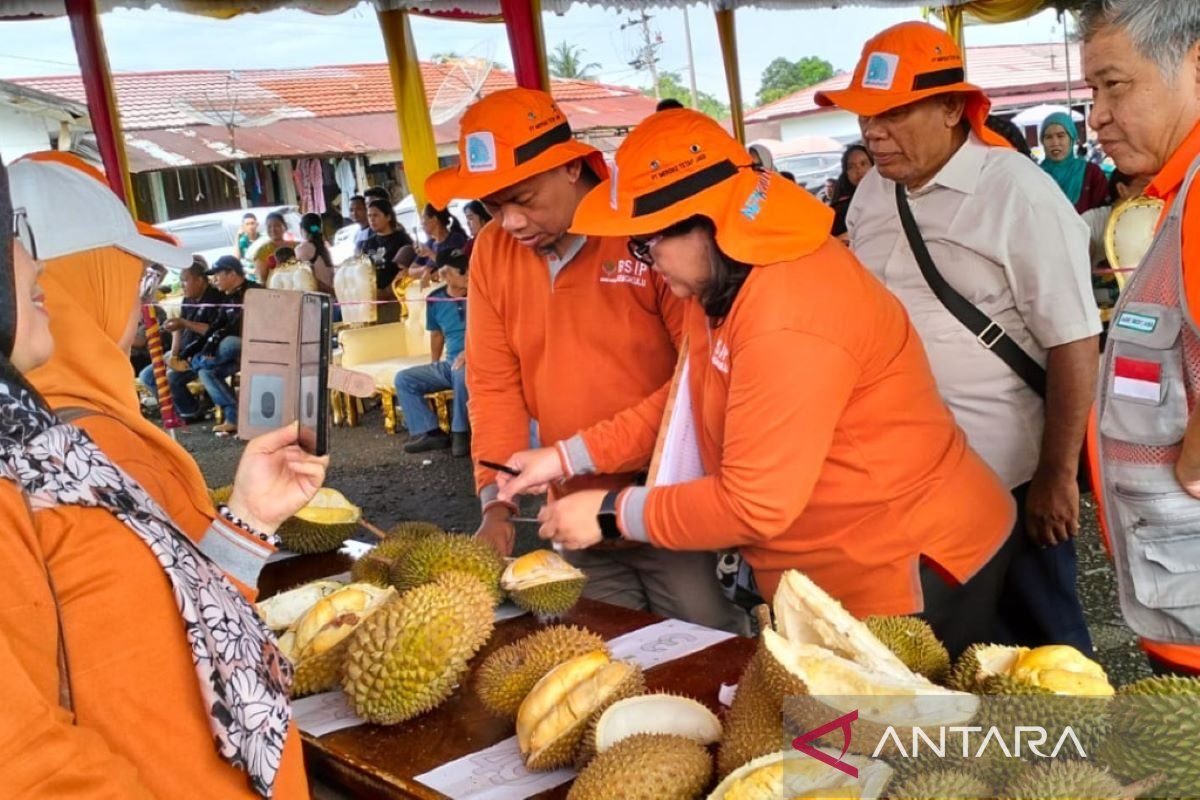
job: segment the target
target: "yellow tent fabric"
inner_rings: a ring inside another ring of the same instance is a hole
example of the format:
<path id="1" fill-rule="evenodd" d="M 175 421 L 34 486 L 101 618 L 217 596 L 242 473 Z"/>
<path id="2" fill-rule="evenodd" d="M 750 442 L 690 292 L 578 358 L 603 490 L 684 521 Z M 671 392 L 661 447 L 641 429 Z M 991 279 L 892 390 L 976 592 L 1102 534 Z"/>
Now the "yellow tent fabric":
<path id="1" fill-rule="evenodd" d="M 740 141 L 744 143 L 746 139 L 740 80 L 734 10 L 732 8 L 715 11 L 718 36 L 722 52 L 730 102 L 732 134 Z"/>
<path id="2" fill-rule="evenodd" d="M 408 184 L 420 209 L 424 204 L 424 186 L 426 178 L 436 170 L 438 165 L 436 146 L 415 44 L 408 13 L 402 10 L 378 12 L 378 18 L 388 57 L 403 156 L 403 166 Z"/>
<path id="3" fill-rule="evenodd" d="M 1050 5 L 1044 0 L 975 0 L 964 5 L 958 6 L 952 10 L 963 12 L 982 22 L 992 24 L 1013 22 L 1025 19 L 1038 13 Z"/>

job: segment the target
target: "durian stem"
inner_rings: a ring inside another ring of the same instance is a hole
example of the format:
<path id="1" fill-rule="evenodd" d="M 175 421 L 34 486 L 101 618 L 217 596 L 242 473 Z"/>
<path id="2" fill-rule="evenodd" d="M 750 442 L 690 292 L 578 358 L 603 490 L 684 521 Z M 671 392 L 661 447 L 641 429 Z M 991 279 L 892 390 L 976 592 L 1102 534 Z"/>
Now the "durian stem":
<path id="1" fill-rule="evenodd" d="M 1165 780 L 1165 776 L 1160 773 L 1126 786 L 1121 791 L 1121 797 L 1125 800 L 1134 800 L 1150 792 Z"/>
<path id="2" fill-rule="evenodd" d="M 765 603 L 757 606 L 752 610 L 760 631 L 772 627 L 770 607 Z"/>
<path id="3" fill-rule="evenodd" d="M 382 540 L 387 538 L 386 532 L 364 519 L 360 518 L 359 525 L 378 538 Z"/>

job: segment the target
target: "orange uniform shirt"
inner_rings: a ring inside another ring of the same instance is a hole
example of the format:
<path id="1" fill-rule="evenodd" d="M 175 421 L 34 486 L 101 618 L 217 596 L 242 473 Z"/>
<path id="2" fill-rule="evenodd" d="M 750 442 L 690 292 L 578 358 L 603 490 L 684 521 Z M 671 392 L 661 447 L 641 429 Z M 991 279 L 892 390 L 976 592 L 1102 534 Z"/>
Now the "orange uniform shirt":
<path id="1" fill-rule="evenodd" d="M 898 300 L 865 271 L 844 246 L 832 239 L 814 253 L 798 260 L 753 269 L 724 324 L 712 331 L 699 302 L 690 302 L 686 323 L 691 401 L 706 478 L 652 489 L 645 494 L 642 521 L 650 543 L 670 549 L 709 550 L 737 546 L 753 568 L 761 592 L 771 598 L 783 570 L 799 568 L 857 615 L 914 613 L 922 609 L 918 570 L 920 557 L 927 557 L 960 582 L 969 578 L 992 557 L 1013 529 L 1013 501 L 996 476 L 971 449 L 939 396 L 920 341 Z M 658 423 L 648 403 L 582 435 L 599 473 L 625 462 L 636 445 L 644 449 Z M 654 397 L 660 412 L 668 395 L 664 389 Z"/>
<path id="2" fill-rule="evenodd" d="M 672 378 L 685 308 L 656 273 L 632 259 L 623 238 L 590 238 L 552 280 L 546 257 L 520 244 L 496 224 L 488 224 L 475 240 L 471 259 L 466 347 L 473 457 L 503 463 L 516 452 L 528 449 L 530 418 L 538 421 L 541 442 L 551 443 L 617 413 L 647 397 Z M 578 478 L 567 483 L 566 490 L 628 484 L 629 474 Z M 481 466 L 475 471 L 478 490 L 494 483 L 495 473 Z"/>
<path id="3" fill-rule="evenodd" d="M 0 480 L 0 528 L 5 539 L 0 551 L 0 570 L 5 577 L 5 591 L 0 594 L 0 719 L 0 761 L 3 765 L 2 793 L 8 797 L 36 797 L 147 800 L 155 796 L 130 762 L 113 751 L 111 743 L 84 721 L 74 724 L 70 713 L 59 705 L 58 630 L 53 596 L 46 576 L 45 562 L 30 515 L 18 488 L 12 482 Z"/>

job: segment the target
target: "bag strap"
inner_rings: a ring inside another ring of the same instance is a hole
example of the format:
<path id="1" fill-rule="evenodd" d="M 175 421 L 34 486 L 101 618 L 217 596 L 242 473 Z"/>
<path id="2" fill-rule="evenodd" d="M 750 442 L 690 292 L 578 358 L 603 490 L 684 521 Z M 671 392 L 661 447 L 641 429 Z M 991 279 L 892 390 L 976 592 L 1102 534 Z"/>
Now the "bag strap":
<path id="1" fill-rule="evenodd" d="M 980 345 L 997 356 L 1039 396 L 1044 399 L 1046 394 L 1046 370 L 1013 340 L 1003 327 L 965 298 L 946 281 L 935 265 L 909 206 L 905 186 L 896 183 L 896 201 L 902 225 L 916 261 L 927 284 L 944 307 L 975 336 Z"/>

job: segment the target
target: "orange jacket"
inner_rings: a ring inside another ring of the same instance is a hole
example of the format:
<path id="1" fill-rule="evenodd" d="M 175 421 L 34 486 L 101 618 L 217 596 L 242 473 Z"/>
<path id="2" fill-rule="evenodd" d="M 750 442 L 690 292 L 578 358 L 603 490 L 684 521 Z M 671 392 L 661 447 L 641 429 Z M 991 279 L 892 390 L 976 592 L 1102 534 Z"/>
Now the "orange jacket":
<path id="1" fill-rule="evenodd" d="M 1188 307 L 1194 311 L 1200 308 L 1200 236 L 1194 234 L 1200 230 L 1200 183 L 1194 183 L 1185 207 L 1182 230 L 1183 258 L 1182 272 Z M 1188 136 L 1148 187 L 1146 195 L 1164 200 L 1169 208 L 1177 199 L 1187 172 L 1192 163 L 1200 153 L 1200 124 Z M 1166 643 L 1140 638 L 1139 643 L 1147 653 L 1181 672 L 1200 675 L 1200 646 Z M 1098 462 L 1096 416 L 1094 408 L 1089 423 L 1087 445 L 1093 486 L 1101 486 L 1096 466 Z M 1111 557 L 1101 492 L 1097 492 L 1095 496 L 1100 533 Z M 1193 313 L 1193 322 L 1200 325 L 1200 318 Z"/>
<path id="2" fill-rule="evenodd" d="M 555 442 L 641 401 L 671 379 L 685 307 L 655 272 L 633 261 L 623 238 L 590 238 L 552 281 L 546 258 L 520 244 L 496 224 L 488 224 L 475 240 L 471 257 L 467 333 L 467 378 L 474 458 L 503 463 L 516 452 L 529 448 L 529 421 L 536 418 L 542 442 Z M 567 483 L 566 492 L 588 487 L 625 485 L 630 475 L 581 478 Z M 479 490 L 494 484 L 494 472 L 478 466 L 475 479 Z M 631 472 L 645 467 L 641 464 L 629 467 Z"/>
<path id="3" fill-rule="evenodd" d="M 738 546 L 752 567 L 763 596 L 772 597 L 782 570 L 800 568 L 856 615 L 913 613 L 922 610 L 918 566 L 923 555 L 960 582 L 969 578 L 993 556 L 1013 528 L 1013 502 L 997 478 L 972 450 L 939 397 L 919 339 L 898 300 L 864 270 L 844 246 L 831 239 L 809 256 L 752 270 L 723 326 L 712 330 L 698 301 L 689 303 L 687 321 L 690 393 L 706 478 L 658 488 L 629 490 L 622 499 L 624 531 L 641 526 L 653 545 L 672 549 L 707 550 Z M 646 459 L 668 395 L 665 388 L 641 406 L 582 434 L 597 472 L 616 470 Z M 628 517 L 642 507 L 641 520 Z"/>
<path id="4" fill-rule="evenodd" d="M 58 629 L 53 596 L 46 578 L 45 560 L 29 513 L 18 488 L 9 481 L 0 481 L 0 528 L 4 533 L 4 546 L 0 548 L 0 570 L 5 576 L 5 590 L 0 596 L 0 700 L 0 763 L 4 763 L 3 792 L 9 797 L 100 798 L 148 800 L 155 796 L 130 762 L 117 753 L 95 727 L 82 720 L 74 724 L 69 713 L 59 705 Z"/>

